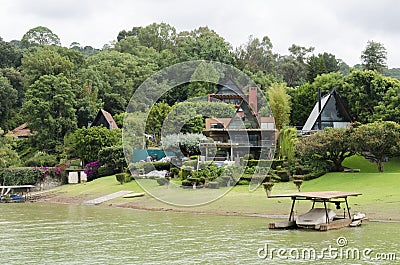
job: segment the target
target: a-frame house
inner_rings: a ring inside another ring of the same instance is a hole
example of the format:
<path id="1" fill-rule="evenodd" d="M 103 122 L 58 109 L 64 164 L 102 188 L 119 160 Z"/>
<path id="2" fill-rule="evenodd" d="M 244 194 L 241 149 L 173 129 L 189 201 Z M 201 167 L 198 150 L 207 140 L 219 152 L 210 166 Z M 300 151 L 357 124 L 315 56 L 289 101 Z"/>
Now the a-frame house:
<path id="1" fill-rule="evenodd" d="M 334 88 L 331 92 L 321 98 L 315 105 L 305 124 L 301 130 L 305 132 L 310 131 L 322 130 L 327 127 L 340 128 L 347 127 L 351 125 L 352 120 L 340 97 L 338 92 Z"/>

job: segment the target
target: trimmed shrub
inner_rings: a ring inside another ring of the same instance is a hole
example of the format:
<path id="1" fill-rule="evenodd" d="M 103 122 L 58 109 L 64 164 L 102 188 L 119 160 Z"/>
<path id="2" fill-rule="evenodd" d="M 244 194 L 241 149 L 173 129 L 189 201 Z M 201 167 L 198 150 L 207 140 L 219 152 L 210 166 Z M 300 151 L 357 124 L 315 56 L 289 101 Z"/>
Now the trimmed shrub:
<path id="1" fill-rule="evenodd" d="M 208 188 L 213 189 L 218 189 L 219 188 L 219 184 L 220 183 L 216 182 L 212 181 L 214 182 L 209 182 L 208 184 Z"/>
<path id="2" fill-rule="evenodd" d="M 289 171 L 287 170 L 277 170 L 276 173 L 279 176 L 280 180 L 280 181 L 284 182 L 288 182 L 289 180 Z"/>
<path id="3" fill-rule="evenodd" d="M 130 174 L 125 174 L 124 182 L 127 183 L 131 182 L 133 178 Z"/>
<path id="4" fill-rule="evenodd" d="M 253 181 L 254 181 L 260 184 L 266 181 L 267 175 L 264 175 L 257 174 L 253 175 Z"/>
<path id="5" fill-rule="evenodd" d="M 188 160 L 183 162 L 183 166 L 192 167 L 195 169 L 197 166 L 197 160 Z"/>
<path id="6" fill-rule="evenodd" d="M 171 168 L 170 169 L 170 177 L 178 177 L 180 169 L 175 167 Z"/>
<path id="7" fill-rule="evenodd" d="M 254 174 L 256 167 L 254 166 L 250 166 L 252 167 L 247 166 L 245 169 L 244 173 L 247 174 Z"/>
<path id="8" fill-rule="evenodd" d="M 155 170 L 154 165 L 153 167 L 152 163 L 144 162 L 142 164 L 143 171 L 144 169 L 144 174 L 147 174 L 152 171 Z"/>
<path id="9" fill-rule="evenodd" d="M 22 185 L 34 185 L 39 182 L 43 181 L 48 175 L 51 169 L 45 168 L 41 168 L 23 167 L 25 168 L 20 168 L 4 169 L 0 170 L 0 182 L 7 186 Z"/>
<path id="10" fill-rule="evenodd" d="M 265 167 L 269 166 L 274 169 L 275 169 L 279 166 L 282 166 L 285 160 L 279 160 L 273 159 L 275 160 L 247 160 L 243 159 L 242 161 L 241 159 L 241 165 L 246 165 L 249 167 L 254 167 L 258 166 L 261 167 Z"/>
<path id="11" fill-rule="evenodd" d="M 194 178 L 188 178 L 187 180 L 191 182 L 192 184 L 196 184 L 196 186 L 201 185 L 203 185 L 205 181 L 203 178 L 196 178 L 192 177 Z"/>
<path id="12" fill-rule="evenodd" d="M 115 171 L 122 172 L 123 170 L 126 166 L 126 162 L 122 145 L 114 145 L 116 146 L 111 146 L 102 148 L 99 152 L 98 155 L 98 159 L 101 163 L 101 164 L 111 168 L 115 169 Z"/>
<path id="13" fill-rule="evenodd" d="M 235 184 L 238 185 L 249 185 L 250 181 L 248 180 L 240 180 Z"/>
<path id="14" fill-rule="evenodd" d="M 114 169 L 109 167 L 103 166 L 102 166 L 98 168 L 98 177 L 103 177 L 113 175 L 115 173 Z"/>
<path id="15" fill-rule="evenodd" d="M 169 171 L 171 166 L 171 163 L 169 162 L 152 162 L 150 163 L 154 166 L 155 170 L 165 170 Z"/>
<path id="16" fill-rule="evenodd" d="M 303 181 L 304 180 L 310 180 L 318 178 L 324 175 L 325 173 L 326 175 L 326 171 L 324 171 L 320 170 L 320 171 L 311 172 L 311 173 L 304 175 Z"/>
<path id="17" fill-rule="evenodd" d="M 191 186 L 189 187 L 193 186 L 192 182 L 188 180 L 183 180 L 182 182 L 182 186 L 187 186 L 185 187 Z"/>
<path id="18" fill-rule="evenodd" d="M 183 166 L 182 167 L 179 174 L 180 174 L 180 178 L 183 180 L 187 179 L 190 175 L 191 177 L 191 172 L 193 171 L 193 167 Z"/>
<path id="19" fill-rule="evenodd" d="M 118 182 L 119 182 L 122 186 L 125 181 L 125 174 L 123 173 L 118 173 L 117 175 L 116 173 L 116 178 Z"/>
<path id="20" fill-rule="evenodd" d="M 223 186 L 229 186 L 233 185 L 234 181 L 230 176 L 221 176 L 219 183 L 220 183 L 220 187 Z"/>
<path id="21" fill-rule="evenodd" d="M 155 168 L 152 163 L 148 162 L 136 162 L 138 163 L 133 163 L 129 164 L 129 169 L 136 172 L 146 174 L 154 170 L 155 170 Z"/>
<path id="22" fill-rule="evenodd" d="M 247 154 L 243 156 L 243 160 L 254 160 L 254 156 L 251 154 Z"/>
<path id="23" fill-rule="evenodd" d="M 35 185 L 38 180 L 42 177 L 42 175 L 39 171 L 34 169 L 34 168 L 29 167 L 26 167 L 22 168 L 4 169 L 0 170 L 0 177 L 1 183 L 2 183 L 7 186 L 22 185 Z"/>
<path id="24" fill-rule="evenodd" d="M 156 180 L 159 185 L 161 186 L 165 185 L 170 181 L 166 178 L 159 178 Z"/>

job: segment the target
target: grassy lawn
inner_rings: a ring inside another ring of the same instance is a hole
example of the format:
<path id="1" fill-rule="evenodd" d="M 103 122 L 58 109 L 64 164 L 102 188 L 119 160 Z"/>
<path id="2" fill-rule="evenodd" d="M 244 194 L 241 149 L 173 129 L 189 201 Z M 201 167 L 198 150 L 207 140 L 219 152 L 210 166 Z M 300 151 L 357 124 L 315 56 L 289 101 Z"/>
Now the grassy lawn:
<path id="1" fill-rule="evenodd" d="M 305 182 L 302 187 L 302 191 L 313 191 L 336 190 L 361 192 L 362 196 L 348 198 L 352 211 L 364 211 L 371 219 L 393 219 L 400 220 L 400 193 L 399 189 L 400 181 L 400 158 L 395 158 L 384 164 L 385 173 L 377 173 L 376 165 L 361 157 L 354 156 L 345 160 L 344 165 L 348 167 L 361 169 L 360 173 L 329 173 L 317 179 Z M 109 205 L 147 209 L 187 211 L 196 212 L 206 212 L 222 214 L 250 214 L 273 215 L 287 215 L 290 208 L 291 199 L 267 199 L 264 189 L 260 188 L 254 192 L 249 192 L 249 187 L 245 185 L 235 187 L 224 196 L 211 203 L 195 207 L 179 207 L 163 203 L 149 195 L 138 198 L 119 198 L 106 202 L 105 205 Z M 60 196 L 80 196 L 86 199 L 91 199 L 122 190 L 142 191 L 141 187 L 134 181 L 120 185 L 116 180 L 115 176 L 108 176 L 88 183 L 63 186 L 58 192 Z M 298 191 L 292 182 L 277 183 L 272 190 L 272 194 L 289 193 Z M 160 186 L 153 180 L 148 180 L 155 183 L 152 187 L 160 194 L 166 194 L 170 191 L 164 186 Z M 204 191 L 188 189 L 181 193 L 188 198 L 192 196 L 198 196 Z M 301 202 L 297 207 L 298 212 L 305 212 L 311 205 L 307 202 Z"/>

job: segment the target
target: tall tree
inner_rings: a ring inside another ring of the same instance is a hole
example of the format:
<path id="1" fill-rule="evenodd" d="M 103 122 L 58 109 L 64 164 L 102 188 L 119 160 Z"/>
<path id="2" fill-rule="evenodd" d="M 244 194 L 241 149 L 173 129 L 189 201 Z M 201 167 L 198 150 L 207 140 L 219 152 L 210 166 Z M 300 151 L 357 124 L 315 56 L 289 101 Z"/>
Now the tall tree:
<path id="1" fill-rule="evenodd" d="M 292 44 L 292 46 L 288 48 L 289 51 L 294 58 L 298 61 L 304 64 L 305 64 L 306 61 L 308 57 L 308 54 L 313 52 L 315 48 L 313 47 L 308 47 L 308 48 L 294 44 Z"/>
<path id="2" fill-rule="evenodd" d="M 21 40 L 21 46 L 25 48 L 32 46 L 39 45 L 54 45 L 59 46 L 61 45 L 59 37 L 48 28 L 43 26 L 39 26 L 29 30 L 29 31 L 24 34 Z"/>
<path id="3" fill-rule="evenodd" d="M 175 45 L 176 33 L 176 29 L 172 26 L 166 23 L 154 23 L 140 29 L 137 35 L 138 40 L 140 41 L 141 45 L 154 48 L 158 52 L 162 52 L 160 51 L 167 49 L 171 49 Z"/>
<path id="4" fill-rule="evenodd" d="M 290 101 L 290 97 L 286 91 L 287 89 L 284 83 L 273 83 L 267 91 L 268 98 L 271 109 L 275 119 L 276 128 L 279 130 L 285 126 L 289 124 L 290 110 L 291 110 Z"/>
<path id="5" fill-rule="evenodd" d="M 127 30 L 129 31 L 123 30 L 118 33 L 117 40 L 119 42 L 131 36 L 137 37 L 137 34 L 138 36 L 140 29 L 143 27 L 133 27 L 132 30 Z"/>
<path id="6" fill-rule="evenodd" d="M 346 84 L 343 87 L 343 92 L 342 94 L 350 110 L 350 112 L 358 122 L 364 123 L 373 121 L 375 112 L 375 107 L 379 105 L 379 102 L 383 101 L 384 96 L 391 87 L 398 87 L 400 81 L 396 79 L 385 77 L 374 71 L 368 70 L 360 71 L 362 70 L 353 70 L 345 79 Z"/>
<path id="7" fill-rule="evenodd" d="M 76 90 L 76 111 L 78 126 L 80 128 L 84 126 L 87 126 L 89 122 L 92 122 L 96 115 L 99 109 L 103 108 L 104 104 L 98 97 L 98 89 L 94 88 L 90 81 L 85 81 L 80 88 Z"/>
<path id="8" fill-rule="evenodd" d="M 322 73 L 327 73 L 327 69 L 325 64 L 324 59 L 322 56 L 318 56 L 312 55 L 312 56 L 308 58 L 307 63 L 308 69 L 307 74 L 307 78 L 308 82 L 313 82 L 315 78 L 319 75 L 324 74 Z"/>
<path id="9" fill-rule="evenodd" d="M 7 130 L 11 129 L 12 123 L 10 122 L 11 116 L 13 112 L 13 108 L 15 108 L 15 104 L 17 103 L 18 94 L 17 90 L 13 88 L 8 79 L 5 77 L 0 73 L 0 126 Z"/>
<path id="10" fill-rule="evenodd" d="M 77 126 L 75 111 L 74 107 L 75 103 L 75 95 L 70 82 L 62 73 L 56 76 L 50 75 L 41 76 L 34 84 L 30 86 L 26 93 L 26 98 L 22 110 L 30 129 L 37 134 L 33 137 L 36 141 L 37 146 L 46 150 L 53 151 L 56 146 L 63 143 L 63 139 L 66 134 L 75 130 Z"/>
<path id="11" fill-rule="evenodd" d="M 335 72 L 339 71 L 340 67 L 339 66 L 339 62 L 335 57 L 335 55 L 325 52 L 322 54 L 318 54 L 318 56 L 313 55 L 308 58 L 307 62 L 308 68 L 308 72 L 307 76 L 309 82 L 313 82 L 315 78 L 319 75 L 326 73 Z"/>
<path id="12" fill-rule="evenodd" d="M 204 96 L 208 95 L 208 94 L 216 92 L 216 85 L 219 79 L 219 75 L 217 71 L 213 66 L 213 65 L 203 61 L 198 66 L 191 76 L 191 82 L 188 86 L 188 98 Z M 197 80 L 210 80 L 210 82 L 195 81 Z"/>
<path id="13" fill-rule="evenodd" d="M 110 130 L 102 126 L 95 126 L 88 128 L 81 128 L 68 135 L 65 139 L 65 144 L 69 151 L 69 156 L 77 156 L 84 160 L 84 162 L 90 162 L 98 160 L 99 151 L 106 147 L 117 146 L 121 145 L 122 140 L 121 133 L 121 129 L 116 129 Z"/>
<path id="14" fill-rule="evenodd" d="M 339 61 L 340 60 L 336 59 L 335 55 L 334 55 L 330 53 L 324 52 L 322 55 L 322 57 L 324 61 L 325 66 L 328 73 L 332 72 L 336 72 L 339 71 L 340 67 L 339 66 Z M 319 56 L 321 56 L 320 53 Z"/>
<path id="15" fill-rule="evenodd" d="M 19 165 L 20 161 L 19 157 L 17 152 L 13 150 L 10 144 L 5 140 L 7 138 L 3 135 L 5 131 L 0 128 L 0 169 L 6 168 Z"/>
<path id="16" fill-rule="evenodd" d="M 17 67 L 20 65 L 21 61 L 22 54 L 20 50 L 15 48 L 12 44 L 4 41 L 3 41 L 0 36 L 0 68 L 11 67 Z"/>
<path id="17" fill-rule="evenodd" d="M 383 98 L 384 99 L 377 104 L 379 105 L 375 107 L 375 113 L 374 118 L 378 120 L 379 119 L 385 120 L 388 121 L 394 121 L 400 124 L 400 82 L 397 83 L 399 84 L 388 89 Z"/>
<path id="18" fill-rule="evenodd" d="M 17 96 L 18 98 L 16 104 L 17 107 L 21 107 L 23 100 L 24 100 L 25 88 L 23 85 L 23 78 L 22 74 L 18 69 L 14 68 L 2 68 L 4 69 L 0 69 L 0 76 L 1 74 L 8 79 L 13 88 L 17 90 L 18 92 Z"/>
<path id="19" fill-rule="evenodd" d="M 307 61 L 309 53 L 313 52 L 314 48 L 312 47 L 307 48 L 293 44 L 292 46 L 288 48 L 290 55 L 279 56 L 277 60 L 277 72 L 282 78 L 288 86 L 292 87 L 299 86 L 305 83 L 307 79 Z"/>
<path id="20" fill-rule="evenodd" d="M 355 132 L 352 137 L 352 142 L 356 151 L 369 158 L 375 160 L 379 172 L 383 172 L 383 160 L 388 156 L 392 155 L 400 149 L 400 125 L 394 122 L 390 121 L 385 121 L 383 122 L 376 122 L 362 125 L 355 129 Z"/>
<path id="21" fill-rule="evenodd" d="M 185 31 L 179 33 L 176 40 L 177 44 L 177 50 L 178 56 L 181 61 L 196 60 L 205 60 L 216 61 L 224 63 L 231 64 L 234 62 L 234 56 L 231 51 L 232 47 L 223 37 L 219 36 L 216 32 L 212 30 L 207 27 L 200 27 L 196 29 L 189 32 Z"/>
<path id="22" fill-rule="evenodd" d="M 99 99 L 101 99 L 104 103 L 104 108 L 108 111 L 113 114 L 124 112 L 128 102 L 136 89 L 141 83 L 158 69 L 158 65 L 154 63 L 154 59 L 148 56 L 143 58 L 127 53 L 121 53 L 113 50 L 111 51 L 103 51 L 87 59 L 86 68 L 80 69 L 78 75 L 82 83 L 80 85 L 84 83 L 91 84 L 93 91 L 97 90 Z"/>
<path id="23" fill-rule="evenodd" d="M 327 128 L 323 131 L 320 131 L 308 137 L 303 137 L 298 140 L 295 144 L 295 149 L 298 155 L 303 158 L 317 159 L 321 159 L 332 163 L 333 171 L 343 171 L 342 163 L 344 159 L 353 155 L 354 153 L 352 143 L 350 136 L 353 130 L 346 128 Z"/>
<path id="24" fill-rule="evenodd" d="M 261 41 L 257 38 L 250 36 L 248 41 L 245 45 L 241 45 L 236 51 L 237 61 L 238 66 L 241 70 L 247 68 L 253 72 L 262 71 L 271 74 L 275 73 L 276 55 L 272 51 L 273 46 L 268 36 L 264 36 Z"/>
<path id="25" fill-rule="evenodd" d="M 368 41 L 367 45 L 365 49 L 362 53 L 361 56 L 362 65 L 364 69 L 369 70 L 374 70 L 380 73 L 383 73 L 387 68 L 387 53 L 386 49 L 382 43 L 372 41 Z"/>
<path id="26" fill-rule="evenodd" d="M 74 63 L 66 56 L 60 54 L 58 50 L 53 47 L 47 46 L 40 48 L 33 52 L 25 54 L 22 60 L 22 66 L 21 66 L 25 81 L 25 86 L 27 87 L 31 85 L 43 75 L 57 75 L 62 73 L 66 76 L 70 76 L 74 67 Z"/>
<path id="27" fill-rule="evenodd" d="M 163 102 L 160 102 L 153 105 L 149 113 L 148 118 L 146 122 L 146 133 L 154 135 L 155 139 L 158 144 L 161 139 L 161 132 L 163 128 L 163 125 L 164 121 L 167 117 L 171 110 L 171 107 L 167 104 Z"/>

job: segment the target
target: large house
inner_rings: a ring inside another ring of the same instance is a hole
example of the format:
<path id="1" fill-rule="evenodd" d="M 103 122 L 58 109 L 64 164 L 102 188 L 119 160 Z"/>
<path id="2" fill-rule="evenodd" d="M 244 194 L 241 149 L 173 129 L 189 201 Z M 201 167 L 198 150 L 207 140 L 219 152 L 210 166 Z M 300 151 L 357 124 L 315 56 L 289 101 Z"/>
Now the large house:
<path id="1" fill-rule="evenodd" d="M 223 102 L 229 104 L 233 104 L 236 108 L 236 114 L 231 118 L 221 118 L 215 117 L 206 119 L 206 127 L 203 133 L 215 141 L 207 143 L 201 143 L 200 148 L 206 160 L 225 160 L 238 161 L 240 157 L 250 154 L 257 159 L 269 159 L 273 158 L 277 133 L 273 116 L 261 117 L 259 111 L 263 101 L 262 96 L 257 87 L 252 87 L 240 89 L 231 79 L 226 84 L 220 87 L 217 93 L 208 95 L 208 102 Z"/>

